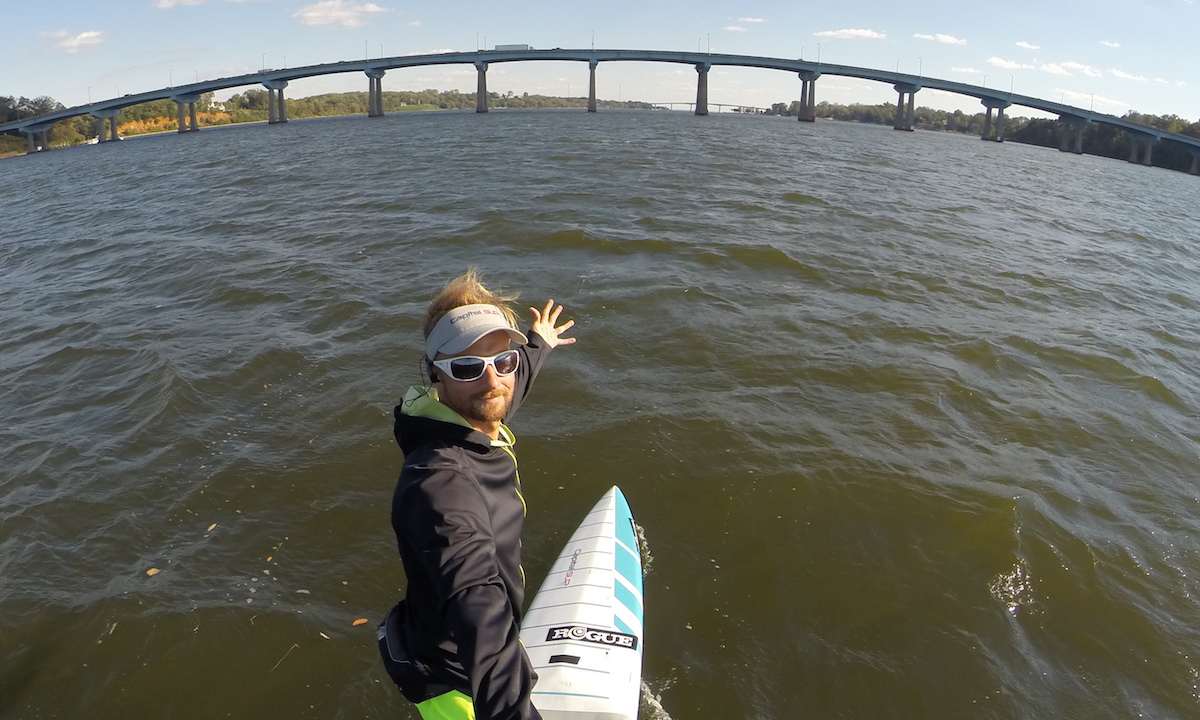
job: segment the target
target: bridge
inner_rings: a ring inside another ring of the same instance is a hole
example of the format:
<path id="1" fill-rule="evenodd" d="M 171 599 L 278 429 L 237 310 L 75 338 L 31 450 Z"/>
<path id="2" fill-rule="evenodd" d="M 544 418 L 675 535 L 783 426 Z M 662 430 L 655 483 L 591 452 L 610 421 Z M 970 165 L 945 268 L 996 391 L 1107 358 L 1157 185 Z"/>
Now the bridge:
<path id="1" fill-rule="evenodd" d="M 388 70 L 434 65 L 471 64 L 477 68 L 476 112 L 487 112 L 487 67 L 495 62 L 560 61 L 586 62 L 589 67 L 588 112 L 596 112 L 596 69 L 601 62 L 659 62 L 692 65 L 697 72 L 695 115 L 708 115 L 708 73 L 713 66 L 753 67 L 795 73 L 801 82 L 799 121 L 813 122 L 816 118 L 816 81 L 823 75 L 855 78 L 890 84 L 898 94 L 894 128 L 901 131 L 913 129 L 915 96 L 921 90 L 927 88 L 978 98 L 986 110 L 983 139 L 1003 141 L 1004 111 L 1015 104 L 1057 115 L 1061 124 L 1060 150 L 1082 153 L 1083 128 L 1090 123 L 1108 124 L 1126 131 L 1132 140 L 1130 161 L 1150 165 L 1152 144 L 1164 140 L 1184 145 L 1192 156 L 1191 174 L 1200 173 L 1200 139 L 1139 124 L 1112 115 L 994 89 L 918 75 L 794 59 L 708 53 L 643 50 L 554 49 L 484 50 L 344 61 L 294 68 L 269 70 L 128 95 L 0 125 L 0 131 L 26 133 L 30 151 L 48 148 L 46 133 L 56 121 L 87 114 L 101 121 L 99 140 L 118 140 L 117 119 L 122 108 L 154 100 L 171 99 L 178 104 L 179 132 L 198 131 L 195 103 L 203 93 L 260 84 L 268 90 L 269 124 L 287 123 L 284 91 L 291 80 L 358 71 L 368 78 L 368 117 L 383 117 L 382 82 Z"/>

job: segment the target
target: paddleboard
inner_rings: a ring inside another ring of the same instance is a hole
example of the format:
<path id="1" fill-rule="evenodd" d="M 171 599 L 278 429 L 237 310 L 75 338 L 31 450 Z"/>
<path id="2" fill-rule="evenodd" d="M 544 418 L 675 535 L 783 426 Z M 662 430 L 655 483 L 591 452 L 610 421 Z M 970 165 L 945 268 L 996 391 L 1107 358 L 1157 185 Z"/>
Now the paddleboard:
<path id="1" fill-rule="evenodd" d="M 615 485 L 594 506 L 567 542 L 533 601 L 522 623 L 521 639 L 539 677 L 532 693 L 532 702 L 545 720 L 636 720 L 638 714 L 643 646 L 643 593 L 641 557 L 629 503 Z"/>

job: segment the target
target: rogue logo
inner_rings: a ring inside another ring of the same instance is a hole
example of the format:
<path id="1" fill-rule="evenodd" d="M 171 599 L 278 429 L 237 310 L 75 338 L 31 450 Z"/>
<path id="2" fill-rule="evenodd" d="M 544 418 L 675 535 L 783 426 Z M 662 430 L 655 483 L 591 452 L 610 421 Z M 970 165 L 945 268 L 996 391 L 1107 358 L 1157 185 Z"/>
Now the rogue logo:
<path id="1" fill-rule="evenodd" d="M 595 629 L 577 625 L 551 628 L 548 632 L 546 641 L 565 640 L 571 640 L 622 648 L 637 649 L 638 638 L 632 635 L 609 630 Z"/>

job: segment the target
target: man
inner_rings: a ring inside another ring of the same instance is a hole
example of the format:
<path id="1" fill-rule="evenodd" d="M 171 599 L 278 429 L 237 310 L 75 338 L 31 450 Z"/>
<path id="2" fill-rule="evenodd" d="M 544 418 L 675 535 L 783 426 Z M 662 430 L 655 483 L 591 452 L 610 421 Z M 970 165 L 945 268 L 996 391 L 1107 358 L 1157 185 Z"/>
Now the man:
<path id="1" fill-rule="evenodd" d="M 395 436 L 405 456 L 393 500 L 391 519 L 408 582 L 405 600 L 393 608 L 379 630 L 379 645 L 388 673 L 426 720 L 541 720 L 529 697 L 536 677 L 518 636 L 524 593 L 524 572 L 520 564 L 520 537 L 525 511 L 513 448 L 515 438 L 503 422 L 517 412 L 550 349 L 576 340 L 562 336 L 575 322 L 555 326 L 563 308 L 548 301 L 543 309 L 530 308 L 534 317 L 529 338 L 515 328 L 515 314 L 506 305 L 516 297 L 496 294 L 484 287 L 473 269 L 449 283 L 427 308 L 425 370 L 432 385 L 411 388 L 395 411 Z"/>

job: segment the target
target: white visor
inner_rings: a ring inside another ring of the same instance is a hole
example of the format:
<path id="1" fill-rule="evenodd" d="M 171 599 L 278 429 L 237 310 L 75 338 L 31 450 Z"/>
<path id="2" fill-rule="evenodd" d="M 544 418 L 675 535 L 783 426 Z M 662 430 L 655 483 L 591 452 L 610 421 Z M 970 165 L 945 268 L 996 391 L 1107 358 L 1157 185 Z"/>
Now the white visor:
<path id="1" fill-rule="evenodd" d="M 449 356 L 461 353 L 483 337 L 493 332 L 504 331 L 511 340 L 523 345 L 528 343 L 526 336 L 509 325 L 507 317 L 498 307 L 488 304 L 473 304 L 455 308 L 442 317 L 435 326 L 426 340 L 426 357 L 430 360 L 436 359 L 439 353 Z"/>

